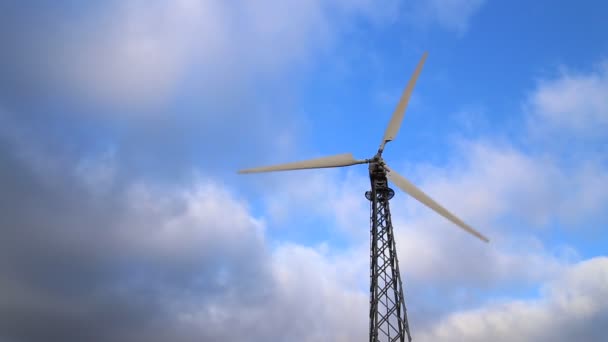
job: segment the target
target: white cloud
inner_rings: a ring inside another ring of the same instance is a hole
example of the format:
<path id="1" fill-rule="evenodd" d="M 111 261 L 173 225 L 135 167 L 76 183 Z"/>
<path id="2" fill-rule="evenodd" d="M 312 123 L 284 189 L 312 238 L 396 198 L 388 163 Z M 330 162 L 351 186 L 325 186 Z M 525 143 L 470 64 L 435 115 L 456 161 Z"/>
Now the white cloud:
<path id="1" fill-rule="evenodd" d="M 426 167 L 421 171 L 422 177 L 414 177 L 425 191 L 490 237 L 492 241 L 489 245 L 483 244 L 397 189 L 397 195 L 391 203 L 392 212 L 402 272 L 408 289 L 415 293 L 431 288 L 440 290 L 445 297 L 455 296 L 464 288 L 471 289 L 470 296 L 475 297 L 480 293 L 509 285 L 515 287 L 528 286 L 552 276 L 576 258 L 576 253 L 564 246 L 548 250 L 534 235 L 535 231 L 525 227 L 518 229 L 499 223 L 503 217 L 510 215 L 534 224 L 542 218 L 542 222 L 552 215 L 551 210 L 561 205 L 560 201 L 549 207 L 534 205 L 538 200 L 556 197 L 551 190 L 555 180 L 561 183 L 565 179 L 552 164 L 539 161 L 511 149 L 477 143 L 463 144 L 456 158 L 459 162 L 446 170 Z M 369 204 L 363 195 L 369 186 L 368 178 L 353 170 L 317 170 L 315 171 L 295 172 L 290 175 L 273 174 L 265 178 L 264 184 L 268 184 L 268 177 L 277 183 L 268 200 L 272 221 L 293 217 L 322 216 L 328 230 L 337 228 L 350 234 L 352 245 L 350 250 L 365 256 L 368 248 Z M 414 299 L 415 309 L 422 309 L 428 304 L 425 299 Z M 548 170 L 560 176 L 546 180 Z M 365 273 L 367 260 L 361 263 L 361 273 Z M 301 222 L 296 218 L 296 229 L 302 229 Z M 462 298 L 445 299 L 458 303 Z"/>
<path id="2" fill-rule="evenodd" d="M 130 253 L 148 255 L 160 263 L 168 262 L 178 265 L 204 263 L 210 270 L 214 269 L 213 262 L 221 265 L 218 271 L 202 271 L 213 277 L 205 281 L 212 281 L 220 290 L 215 293 L 204 293 L 175 299 L 165 298 L 181 328 L 207 338 L 263 340 L 296 338 L 302 341 L 348 341 L 364 337 L 367 332 L 367 293 L 360 291 L 361 270 L 367 271 L 365 251 L 358 257 L 348 252 L 330 256 L 319 249 L 288 243 L 279 245 L 272 250 L 268 249 L 272 243 L 263 232 L 264 222 L 252 217 L 244 203 L 235 200 L 226 190 L 211 182 L 203 182 L 186 189 L 173 192 L 151 191 L 149 187 L 139 185 L 129 192 L 133 220 L 124 221 L 119 235 L 130 247 Z M 247 277 L 261 278 L 252 283 Z M 229 285 L 241 281 L 248 285 Z M 252 292 L 260 298 L 250 298 Z M 269 272 L 260 274 L 263 269 Z"/>
<path id="3" fill-rule="evenodd" d="M 0 206 L 7 218 L 19 218 L 6 232 L 17 233 L 4 240 L 5 261 L 32 263 L 17 269 L 40 281 L 27 278 L 8 283 L 3 279 L 14 275 L 0 265 L 4 284 L 23 298 L 43 298 L 47 313 L 82 312 L 83 305 L 95 312 L 94 299 L 88 281 L 94 283 L 97 294 L 109 288 L 111 303 L 131 303 L 141 293 L 152 297 L 153 309 L 171 313 L 167 322 L 185 328 L 179 333 L 168 329 L 153 338 L 169 341 L 171 333 L 201 335 L 209 339 L 296 340 L 352 340 L 364 337 L 367 326 L 367 293 L 357 287 L 367 279 L 367 239 L 353 248 L 329 256 L 320 249 L 286 243 L 271 251 L 272 242 L 264 231 L 264 221 L 252 216 L 246 204 L 214 181 L 197 179 L 186 186 L 165 188 L 146 183 L 125 185 L 128 191 L 94 191 L 115 181 L 114 155 L 84 159 L 66 174 L 51 157 L 31 156 L 35 151 L 24 156 L 26 167 L 9 168 L 15 161 L 9 157 L 2 171 L 3 182 L 18 195 Z M 563 170 L 553 160 L 523 153 L 513 148 L 480 142 L 465 145 L 447 170 L 426 166 L 423 176 L 413 177 L 427 192 L 492 238 L 491 245 L 482 245 L 424 207 L 397 196 L 392 203 L 408 303 L 418 311 L 431 304 L 420 301 L 416 287 L 440 288 L 438 302 L 465 288 L 475 295 L 509 284 L 539 282 L 563 272 L 567 274 L 548 288 L 545 301 L 507 304 L 508 317 L 491 305 L 470 313 L 455 314 L 426 336 L 442 337 L 445 331 L 476 337 L 489 333 L 500 333 L 520 315 L 538 319 L 547 326 L 547 311 L 556 301 L 559 314 L 572 307 L 581 316 L 605 312 L 584 294 L 605 294 L 606 279 L 594 283 L 587 274 L 605 274 L 605 261 L 598 267 L 576 267 L 574 271 L 564 271 L 570 262 L 571 251 L 565 247 L 566 257 L 544 247 L 526 228 L 514 234 L 510 226 L 496 222 L 505 216 L 514 216 L 536 225 L 545 225 L 557 212 L 574 220 L 601 212 L 607 197 L 605 169 L 593 161 L 573 170 Z M 161 41 L 173 41 L 173 31 L 190 24 L 174 19 L 199 14 L 201 2 L 178 2 L 176 18 L 162 1 L 157 8 L 143 14 L 144 23 L 152 15 L 156 23 L 167 14 L 168 38 L 151 26 L 140 24 L 137 11 L 130 13 L 126 35 L 134 35 L 139 43 L 120 45 L 100 65 L 110 76 L 95 70 L 80 81 L 113 84 L 115 74 L 126 77 L 118 89 L 121 94 L 137 88 L 143 74 L 145 98 L 159 89 L 155 86 L 179 78 L 182 48 L 189 50 L 189 43 L 179 42 L 166 58 L 159 56 L 132 71 L 130 65 L 151 52 L 164 53 Z M 368 206 L 363 194 L 368 184 L 366 177 L 338 172 L 296 176 L 278 187 L 284 193 L 271 203 L 277 216 L 291 216 L 293 209 L 324 215 L 342 226 L 367 236 Z M 252 20 L 237 21 L 263 38 L 251 40 L 263 48 L 256 52 L 253 45 L 245 45 L 261 68 L 292 62 L 300 52 L 279 60 L 265 52 L 277 42 L 309 38 L 320 27 L 290 31 L 291 20 L 280 15 L 286 11 L 302 11 L 315 23 L 321 10 L 311 3 L 284 5 L 271 14 L 254 7 Z M 31 300 L 5 296 L 0 299 L 11 302 L 11 309 L 23 305 L 39 321 L 41 307 L 30 308 Z M 47 172 L 47 159 L 54 167 L 52 187 L 36 177 Z M 78 277 L 69 284 L 53 282 L 60 275 Z M 489 317 L 487 325 L 474 326 L 480 312 Z M 75 297 L 65 300 L 48 282 Z M 204 53 L 221 52 L 235 47 L 219 46 Z M 522 338 L 539 333 L 528 326 Z M 91 278 L 83 270 L 91 269 L 100 273 Z M 161 66 L 157 77 L 146 72 L 156 72 L 154 65 Z M 129 315 L 128 308 L 119 307 L 120 314 Z M 78 296 L 74 290 L 86 292 L 86 299 Z M 28 251 L 33 259 L 24 258 L 21 251 Z M 142 328 L 142 338 L 153 333 Z M 276 23 L 263 22 L 278 15 Z M 36 271 L 53 269 L 52 275 Z M 155 312 L 148 306 L 141 312 Z"/>
<path id="4" fill-rule="evenodd" d="M 459 216 L 491 238 L 491 244 L 482 243 L 398 190 L 391 204 L 402 272 L 408 293 L 412 294 L 410 302 L 415 313 L 425 312 L 436 298 L 426 298 L 424 294 L 431 289 L 441 292 L 446 305 L 442 312 L 459 305 L 479 303 L 481 294 L 509 288 L 517 291 L 551 278 L 579 258 L 577 251 L 566 245 L 547 246 L 537 236 L 539 229 L 547 229 L 557 219 L 580 230 L 579 222 L 602 214 L 608 192 L 601 184 L 607 173 L 600 165 L 593 163 L 584 168 L 565 169 L 549 157 L 540 157 L 524 153 L 508 145 L 481 140 L 461 143 L 448 167 L 423 166 L 413 169 L 413 173 L 398 171 L 412 179 L 424 190 Z M 336 170 L 295 172 L 290 175 L 273 174 L 265 178 L 264 185 L 271 179 L 278 184 L 270 196 L 270 212 L 283 217 L 306 217 L 320 215 L 325 218 L 327 229 L 339 228 L 351 234 L 352 249 L 365 256 L 368 240 L 369 208 L 363 194 L 369 185 L 367 178 L 356 172 Z M 360 273 L 366 273 L 363 260 Z M 424 320 L 416 322 L 423 325 L 430 323 Z"/>
<path id="5" fill-rule="evenodd" d="M 129 186 L 125 205 L 130 214 L 123 223 L 116 227 L 118 235 L 136 251 L 146 254 L 150 253 L 157 257 L 192 261 L 208 257 L 221 246 L 225 252 L 233 252 L 240 256 L 240 251 L 262 248 L 264 241 L 264 227 L 262 221 L 250 216 L 245 204 L 236 200 L 222 187 L 210 181 L 200 180 L 193 182 L 189 187 L 182 189 L 157 189 L 145 184 Z"/>
<path id="6" fill-rule="evenodd" d="M 307 177 L 297 177 L 294 206 L 300 201 L 317 212 L 362 228 L 361 243 L 350 249 L 328 255 L 324 250 L 293 244 L 283 244 L 270 251 L 271 242 L 265 233 L 263 221 L 252 216 L 246 204 L 212 181 L 198 179 L 184 187 L 165 188 L 145 183 L 127 185 L 128 191 L 115 199 L 116 193 L 97 192 L 93 187 L 103 187 L 105 182 L 87 182 L 86 171 L 90 169 L 95 177 L 96 167 L 87 168 L 88 160 L 106 162 L 103 156 L 76 163 L 72 171 L 79 176 L 69 182 L 73 193 L 79 181 L 85 182 L 85 196 L 81 191 L 69 211 L 59 211 L 44 217 L 45 226 L 52 226 L 53 218 L 60 220 L 51 237 L 42 234 L 39 226 L 34 227 L 36 250 L 57 247 L 76 254 L 88 269 L 97 269 L 98 262 L 126 268 L 129 272 L 95 278 L 97 291 L 111 288 L 110 300 L 125 300 L 111 291 L 134 297 L 133 291 L 150 291 L 160 307 L 153 309 L 168 314 L 166 330 L 154 338 L 186 340 L 191 336 L 202 336 L 209 339 L 238 339 L 246 335 L 252 340 L 296 338 L 305 341 L 363 339 L 367 332 L 367 239 L 368 209 L 363 194 L 369 183 L 355 172 L 340 180 L 342 172 L 307 173 Z M 422 329 L 437 322 L 437 318 L 461 304 L 496 288 L 542 281 L 562 272 L 570 262 L 547 250 L 536 239 L 525 236 L 508 237 L 506 232 L 495 229 L 492 244 L 486 245 L 472 239 L 425 208 L 403 201 L 403 194 L 392 202 L 402 272 L 411 322 Z M 526 174 L 535 175 L 546 166 L 512 149 L 484 145 L 464 145 L 458 163 L 447 171 L 428 168 L 420 179 L 423 188 L 465 218 L 480 222 L 491 222 L 495 217 L 510 211 L 517 202 L 505 199 L 536 184 L 541 177 L 526 181 Z M 67 301 L 59 294 L 46 292 L 45 282 L 25 283 L 19 278 L 10 295 L 41 299 L 46 306 L 26 307 L 33 311 L 53 310 L 55 303 L 62 303 L 61 312 L 71 312 L 86 305 L 78 299 Z M 423 313 L 439 299 L 445 304 L 438 316 L 424 321 Z M 485 198 L 483 202 L 459 200 L 463 191 Z M 32 302 L 5 297 L 13 309 Z M 441 297 L 425 298 L 424 290 L 437 290 Z M 91 312 L 101 309 L 90 299 L 85 303 Z M 66 272 L 78 275 L 83 272 L 71 265 Z M 435 330 L 417 333 L 414 328 L 414 337 L 434 334 Z M 107 201 L 114 203 L 109 209 L 95 206 Z M 139 337 L 156 334 L 148 329 L 142 329 Z M 97 221 L 96 216 L 110 217 L 111 222 Z M 290 187 L 282 187 L 286 198 L 290 198 Z M 40 169 L 44 164 L 30 164 Z M 58 263 L 53 256 L 48 262 Z"/>
<path id="7" fill-rule="evenodd" d="M 500 277 L 506 277 L 527 259 L 539 258 L 539 263 L 530 261 L 530 265 L 546 263 L 554 251 L 544 251 L 542 245 L 531 236 L 558 218 L 564 224 L 578 227 L 578 223 L 603 213 L 608 193 L 603 181 L 608 175 L 601 165 L 591 162 L 580 168 L 563 168 L 551 158 L 526 154 L 510 146 L 481 140 L 461 143 L 448 167 L 420 166 L 411 174 L 398 168 L 398 172 L 411 179 L 430 195 L 466 221 L 490 237 L 493 241 L 488 248 L 474 242 L 469 260 L 474 263 L 477 252 L 487 256 L 477 261 L 513 264 Z M 310 215 L 322 215 L 346 231 L 359 231 L 353 236 L 361 238 L 367 235 L 369 205 L 363 195 L 369 186 L 367 178 L 356 172 L 333 170 L 295 172 L 291 175 L 272 174 L 272 181 L 278 184 L 268 199 L 270 213 L 275 215 L 273 219 L 301 214 Z M 439 253 L 430 261 L 410 266 L 438 275 L 450 273 L 429 266 L 443 264 L 437 260 L 451 260 L 445 256 L 446 251 L 459 252 L 457 245 L 467 234 L 397 189 L 397 195 L 391 204 L 396 227 L 408 236 L 402 239 L 414 241 L 405 249 L 412 252 L 404 259 L 420 261 L 412 256 Z M 535 245 L 532 255 L 510 255 L 509 249 L 523 243 Z M 496 243 L 502 252 L 494 256 L 486 254 L 496 253 Z M 523 261 L 504 260 L 513 257 Z M 506 222 L 519 222 L 511 226 Z"/>
<path id="8" fill-rule="evenodd" d="M 470 20 L 481 8 L 485 0 L 420 0 L 412 3 L 412 10 L 410 14 L 412 22 L 427 26 L 433 24 L 437 24 L 445 29 L 453 31 L 459 34 L 464 34 L 468 29 Z"/>
<path id="9" fill-rule="evenodd" d="M 288 74 L 295 67 L 310 64 L 321 50 L 331 49 L 344 31 L 349 29 L 355 17 L 380 25 L 392 24 L 404 11 L 406 20 L 423 20 L 459 32 L 466 31 L 470 18 L 483 5 L 483 0 L 418 1 L 409 10 L 396 0 L 383 1 L 382 6 L 371 0 L 343 1 L 264 0 L 260 1 L 246 0 L 231 2 L 212 0 L 143 1 L 111 2 L 90 9 L 78 6 L 62 15 L 50 15 L 44 6 L 10 15 L 38 17 L 37 27 L 12 27 L 8 19 L 6 29 L 20 33 L 15 39 L 0 42 L 17 57 L 3 61 L 11 73 L 16 73 L 20 82 L 24 80 L 53 93 L 62 91 L 75 101 L 93 101 L 97 103 L 144 105 L 149 109 L 164 104 L 187 84 L 190 90 L 195 86 L 198 95 L 213 97 L 238 93 L 239 89 Z M 43 64 L 37 59 L 40 55 L 46 56 Z"/>
<path id="10" fill-rule="evenodd" d="M 0 340 L 36 341 L 45 338 L 56 340 L 75 340 L 85 335 L 89 341 L 149 341 L 236 340 L 265 341 L 269 340 L 346 341 L 363 338 L 367 332 L 367 293 L 360 291 L 361 270 L 367 271 L 365 250 L 357 264 L 350 253 L 328 255 L 324 250 L 293 244 L 279 244 L 276 248 L 265 232 L 265 223 L 251 214 L 247 204 L 215 181 L 199 177 L 179 186 L 154 184 L 143 180 L 135 183 L 120 180 L 120 186 L 109 187 L 105 181 L 97 182 L 97 163 L 106 164 L 106 156 L 86 158 L 82 163 L 45 154 L 46 163 L 40 163 L 39 149 L 29 147 L 32 141 L 13 141 L 9 137 L 11 150 L 0 149 L 3 168 L 0 173 L 4 187 L 0 204 L 3 221 L 0 245 L 0 262 L 0 315 L 19 318 L 0 322 Z M 54 170 L 52 180 L 44 177 L 49 166 Z M 27 144 L 28 153 L 23 156 L 21 144 Z M 0 141 L 6 142 L 6 135 L 0 135 Z"/>
<path id="11" fill-rule="evenodd" d="M 419 337 L 420 341 L 566 341 L 578 340 L 583 341 L 604 341 L 604 326 L 608 321 L 608 258 L 600 257 L 582 262 L 565 271 L 557 278 L 546 285 L 540 299 L 527 301 L 523 300 L 506 301 L 501 303 L 492 303 L 478 309 L 453 314 Z"/>
<path id="12" fill-rule="evenodd" d="M 245 338 L 252 341 L 297 339 L 299 341 L 348 341 L 365 338 L 367 331 L 367 295 L 353 288 L 348 281 L 352 267 L 348 267 L 347 260 L 335 260 L 324 255 L 317 250 L 297 245 L 287 244 L 279 247 L 272 255 L 272 276 L 265 285 L 269 290 L 262 301 L 253 303 L 243 302 L 240 295 L 229 297 L 217 297 L 216 300 L 203 306 L 192 306 L 186 311 L 179 312 L 177 316 L 182 317 L 183 328 L 196 331 L 208 338 L 219 338 L 232 340 Z"/>
<path id="13" fill-rule="evenodd" d="M 133 245 L 132 251 L 147 254 L 179 264 L 203 262 L 211 269 L 213 260 L 228 268 L 215 274 L 213 280 L 221 288 L 228 288 L 213 295 L 203 294 L 202 300 L 195 295 L 174 301 L 169 299 L 174 314 L 182 328 L 210 338 L 259 340 L 296 338 L 303 341 L 348 341 L 366 335 L 366 319 L 367 295 L 357 289 L 360 264 L 354 264 L 348 255 L 329 256 L 316 249 L 294 244 L 284 244 L 271 251 L 267 249 L 271 242 L 262 234 L 263 224 L 250 216 L 243 203 L 238 203 L 222 188 L 211 183 L 203 183 L 183 192 L 161 193 L 139 189 L 131 193 L 129 202 L 136 206 L 134 217 L 144 218 L 145 222 L 126 221 L 124 240 Z M 260 277 L 260 274 L 249 274 L 258 269 L 247 265 L 260 263 L 261 268 L 269 271 L 251 288 L 238 285 L 234 292 L 228 282 L 240 282 L 245 277 Z M 250 295 L 236 291 L 258 292 L 261 298 L 251 301 Z"/>
<path id="14" fill-rule="evenodd" d="M 220 95 L 233 94 L 255 80 L 256 89 L 261 81 L 282 75 L 294 66 L 309 63 L 318 51 L 331 46 L 331 41 L 338 37 L 346 24 L 344 18 L 363 17 L 371 20 L 389 11 L 390 6 L 376 6 L 372 1 L 311 1 L 243 0 L 232 2 L 213 0 L 142 1 L 135 0 L 126 2 L 112 2 L 89 9 L 79 7 L 61 16 L 49 15 L 44 7 L 30 9 L 33 13 L 17 13 L 23 16 L 43 17 L 35 28 L 9 28 L 18 32 L 23 42 L 15 43 L 11 40 L 3 43 L 20 58 L 7 60 L 5 65 L 12 65 L 10 72 L 30 69 L 28 76 L 20 75 L 20 80 L 29 79 L 33 82 L 47 84 L 54 91 L 67 86 L 71 98 L 105 103 L 161 105 L 173 96 L 177 88 L 185 83 L 198 87 L 199 94 L 212 98 Z M 45 63 L 38 62 L 40 54 L 45 56 Z"/>
<path id="15" fill-rule="evenodd" d="M 577 168 L 561 168 L 554 160 L 526 154 L 513 148 L 484 141 L 461 143 L 452 162 L 446 167 L 439 168 L 428 166 L 419 167 L 411 176 L 397 168 L 397 171 L 412 179 L 427 193 L 457 215 L 490 238 L 491 242 L 487 246 L 421 204 L 401 193 L 392 200 L 392 211 L 403 273 L 412 281 L 438 288 L 447 283 L 455 292 L 462 288 L 487 290 L 499 287 L 530 285 L 549 278 L 578 258 L 576 251 L 569 246 L 559 245 L 546 246 L 538 236 L 539 230 L 552 229 L 552 224 L 559 222 L 573 229 L 596 229 L 579 224 L 604 214 L 608 197 L 608 188 L 601 183 L 608 174 L 605 168 L 595 163 Z"/>
<path id="16" fill-rule="evenodd" d="M 397 242 L 402 268 L 402 273 L 416 286 L 442 289 L 447 296 L 463 289 L 473 290 L 472 294 L 504 287 L 508 285 L 515 289 L 522 286 L 528 286 L 553 275 L 569 263 L 570 254 L 560 255 L 552 250 L 547 250 L 539 240 L 529 236 L 502 236 L 490 235 L 493 239 L 489 245 L 478 241 L 448 223 L 440 222 L 441 218 L 411 218 L 403 222 L 398 216 L 395 225 L 397 229 Z"/>
<path id="17" fill-rule="evenodd" d="M 318 215 L 327 219 L 331 222 L 330 226 L 334 227 L 355 237 L 363 237 L 368 235 L 369 203 L 364 196 L 369 186 L 369 181 L 367 177 L 361 175 L 361 169 L 365 170 L 366 166 L 358 166 L 359 170 L 326 170 L 299 171 L 288 174 L 274 174 L 268 177 L 273 184 L 272 188 L 279 189 L 271 192 L 266 191 L 263 195 L 269 217 L 274 223 L 281 224 L 290 217 L 296 217 Z"/>
<path id="18" fill-rule="evenodd" d="M 106 151 L 101 155 L 94 158 L 85 158 L 79 162 L 76 168 L 75 173 L 82 181 L 85 184 L 93 191 L 108 191 L 112 186 L 116 176 L 116 168 L 115 151 L 110 149 Z"/>
<path id="19" fill-rule="evenodd" d="M 588 218 L 602 214 L 608 195 L 608 188 L 601 183 L 608 175 L 608 170 L 598 161 L 593 158 L 578 163 L 573 167 L 565 166 L 553 156 L 523 152 L 508 144 L 501 144 L 486 140 L 460 142 L 456 155 L 447 167 L 420 166 L 413 177 L 428 194 L 439 199 L 449 208 L 474 225 L 487 226 L 493 229 L 502 227 L 510 231 L 513 227 L 496 226 L 503 218 L 513 218 L 527 224 L 526 228 L 543 227 L 557 219 L 563 223 L 576 225 Z"/>
<path id="20" fill-rule="evenodd" d="M 608 80 L 608 63 L 605 62 L 592 72 L 581 72 L 565 71 L 558 77 L 541 81 L 530 97 L 530 105 L 536 120 L 530 124 L 545 126 L 549 128 L 556 128 L 563 132 L 572 132 L 579 136 L 592 135 L 599 135 L 604 136 L 608 126 Z"/>

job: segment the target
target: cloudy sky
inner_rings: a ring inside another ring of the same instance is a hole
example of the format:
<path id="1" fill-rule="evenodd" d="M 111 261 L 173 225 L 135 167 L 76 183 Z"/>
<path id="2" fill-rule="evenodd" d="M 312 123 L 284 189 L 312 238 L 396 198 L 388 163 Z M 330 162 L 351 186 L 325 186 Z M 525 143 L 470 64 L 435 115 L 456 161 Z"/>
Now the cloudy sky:
<path id="1" fill-rule="evenodd" d="M 0 7 L 0 342 L 61 341 L 363 341 L 368 335 L 368 204 L 363 196 L 369 185 L 365 167 L 245 176 L 236 175 L 236 169 L 348 152 L 361 159 L 373 156 L 400 94 L 424 50 L 430 52 L 397 140 L 389 144 L 385 155 L 391 166 L 490 238 L 490 245 L 479 242 L 399 191 L 391 203 L 411 332 L 415 341 L 602 341 L 608 321 L 608 102 L 608 41 L 605 28 L 608 5 L 603 1 L 386 0 L 250 0 L 6 1 Z"/>

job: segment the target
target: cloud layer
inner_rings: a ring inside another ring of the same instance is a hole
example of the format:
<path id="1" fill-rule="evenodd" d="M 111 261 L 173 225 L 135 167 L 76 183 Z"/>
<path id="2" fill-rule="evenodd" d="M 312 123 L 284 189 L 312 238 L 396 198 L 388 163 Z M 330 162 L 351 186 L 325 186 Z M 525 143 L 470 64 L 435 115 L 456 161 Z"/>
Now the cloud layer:
<path id="1" fill-rule="evenodd" d="M 230 95 L 238 95 L 240 90 L 288 73 L 292 67 L 309 63 L 314 53 L 324 50 L 344 29 L 345 18 L 361 17 L 373 20 L 392 7 L 376 7 L 368 0 L 350 1 L 282 1 L 270 0 L 256 1 L 244 0 L 229 3 L 213 0 L 143 1 L 136 0 L 127 2 L 117 1 L 89 6 L 75 5 L 68 13 L 45 3 L 33 7 L 8 4 L 2 5 L 2 31 L 17 34 L 0 36 L 0 43 L 7 53 L 2 55 L 2 70 L 15 90 L 8 87 L 3 90 L 15 97 L 36 94 L 44 96 L 48 94 L 62 95 L 64 100 L 93 101 L 98 105 L 145 106 L 148 113 L 152 107 L 166 104 L 177 95 L 176 90 L 197 89 L 209 102 L 215 98 L 228 99 Z M 45 56 L 43 62 L 38 56 Z"/>
<path id="2" fill-rule="evenodd" d="M 169 339 L 179 341 L 239 339 L 245 336 L 251 341 L 296 339 L 306 341 L 331 340 L 351 340 L 364 335 L 366 296 L 345 281 L 353 270 L 348 268 L 346 260 L 330 258 L 317 250 L 302 246 L 286 244 L 270 251 L 263 222 L 253 217 L 244 203 L 214 182 L 202 179 L 195 180 L 189 186 L 164 188 L 145 183 L 133 183 L 119 190 L 101 191 L 106 183 L 91 183 L 83 178 L 75 163 L 62 163 L 59 172 L 64 176 L 42 177 L 51 169 L 32 170 L 31 156 L 23 157 L 23 148 L 3 139 L 12 150 L 2 152 L 2 180 L 6 187 L 1 208 L 3 237 L 0 243 L 2 290 L 0 294 L 0 339 L 12 341 L 64 340 L 117 341 L 163 341 Z M 359 322 L 360 329 L 350 329 L 351 322 Z"/>
<path id="3" fill-rule="evenodd" d="M 604 327 L 608 320 L 608 258 L 599 257 L 578 264 L 567 270 L 556 279 L 545 285 L 541 299 L 527 301 L 517 300 L 490 304 L 482 308 L 453 314 L 428 332 L 420 336 L 420 341 L 510 341 L 514 339 L 520 341 L 570 341 L 574 340 L 601 341 L 604 336 Z"/>
<path id="4" fill-rule="evenodd" d="M 595 136 L 602 135 L 608 125 L 608 100 L 605 94 L 608 92 L 608 62 L 603 62 L 592 72 L 565 71 L 557 77 L 540 83 L 530 102 L 532 109 L 542 123 L 547 124 L 552 128 L 575 133 L 580 136 L 587 135 Z"/>
<path id="5" fill-rule="evenodd" d="M 293 107 L 289 83 L 280 82 L 323 55 L 359 18 L 375 25 L 416 14 L 425 22 L 463 34 L 484 1 L 418 1 L 411 8 L 391 1 L 380 7 L 374 1 L 193 1 L 134 1 L 65 7 L 40 2 L 38 6 L 0 5 L 0 142 L 0 340 L 14 342 L 45 341 L 238 341 L 352 341 L 366 338 L 368 320 L 368 204 L 363 197 L 368 181 L 365 171 L 304 173 L 237 182 L 225 175 L 236 155 L 244 165 L 256 155 L 298 149 L 299 117 L 276 114 Z M 584 260 L 577 249 L 561 241 L 546 245 L 541 235 L 554 233 L 554 225 L 583 232 L 583 224 L 606 213 L 608 175 L 605 160 L 592 150 L 575 157 L 569 167 L 545 145 L 530 152 L 508 142 L 482 138 L 457 143 L 446 165 L 391 165 L 493 240 L 490 245 L 481 244 L 400 193 L 391 203 L 413 337 L 423 341 L 500 340 L 506 336 L 524 341 L 603 340 L 599 330 L 608 323 L 608 261 L 602 257 Z M 606 69 L 602 66 L 590 73 L 570 72 L 540 82 L 524 103 L 532 122 L 523 132 L 553 140 L 565 132 L 572 140 L 586 138 L 588 132 L 601 139 L 606 116 Z M 319 234 L 313 243 L 277 238 L 289 227 L 311 229 L 320 225 L 327 235 Z M 248 143 L 233 142 L 235 134 Z"/>

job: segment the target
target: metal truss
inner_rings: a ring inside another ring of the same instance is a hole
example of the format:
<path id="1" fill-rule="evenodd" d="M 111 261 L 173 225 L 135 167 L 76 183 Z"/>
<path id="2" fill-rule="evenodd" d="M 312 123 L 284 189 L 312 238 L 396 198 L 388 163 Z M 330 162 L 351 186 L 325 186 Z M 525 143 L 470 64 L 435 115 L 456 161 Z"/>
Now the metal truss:
<path id="1" fill-rule="evenodd" d="M 388 187 L 385 170 L 377 165 L 370 165 L 371 191 L 366 192 L 366 197 L 370 202 L 371 215 L 370 248 L 370 315 L 369 342 L 401 341 L 399 342 L 411 341 L 407 317 L 402 283 L 400 275 L 389 205 L 389 201 L 394 195 L 394 191 Z"/>

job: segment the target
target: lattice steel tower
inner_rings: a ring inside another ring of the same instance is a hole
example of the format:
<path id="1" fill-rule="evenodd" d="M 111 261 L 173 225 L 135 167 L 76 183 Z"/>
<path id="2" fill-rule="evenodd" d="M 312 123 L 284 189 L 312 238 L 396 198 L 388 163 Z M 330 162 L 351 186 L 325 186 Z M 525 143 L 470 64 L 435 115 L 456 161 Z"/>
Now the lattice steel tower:
<path id="1" fill-rule="evenodd" d="M 284 164 L 242 170 L 238 173 L 252 173 L 351 166 L 359 164 L 369 164 L 369 173 L 371 184 L 371 191 L 366 192 L 366 197 L 370 202 L 371 214 L 370 245 L 370 277 L 369 342 L 398 341 L 402 342 L 411 340 L 398 261 L 389 205 L 389 201 L 394 195 L 394 191 L 388 187 L 388 180 L 420 202 L 468 232 L 487 242 L 487 238 L 466 224 L 432 199 L 408 180 L 391 169 L 383 160 L 382 154 L 386 144 L 395 138 L 399 130 L 413 89 L 427 56 L 425 52 L 404 91 L 386 129 L 377 153 L 372 159 L 357 160 L 349 153 Z"/>
<path id="2" fill-rule="evenodd" d="M 371 190 L 365 193 L 366 198 L 370 201 L 370 303 L 369 317 L 370 319 L 369 336 L 369 342 L 383 341 L 411 341 L 403 290 L 390 212 L 389 200 L 394 196 L 394 192 L 388 185 L 385 169 L 376 163 L 370 163 L 370 172 Z"/>

